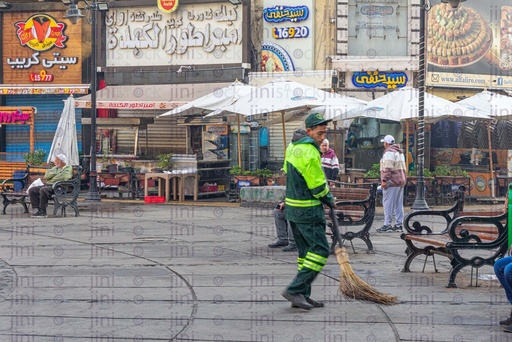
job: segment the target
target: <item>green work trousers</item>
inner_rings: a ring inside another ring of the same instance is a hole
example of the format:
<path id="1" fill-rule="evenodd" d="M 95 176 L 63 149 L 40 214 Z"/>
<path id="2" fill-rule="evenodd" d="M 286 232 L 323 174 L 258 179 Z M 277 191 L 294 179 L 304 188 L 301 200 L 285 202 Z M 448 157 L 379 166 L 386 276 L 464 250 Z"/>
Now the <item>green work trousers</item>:
<path id="1" fill-rule="evenodd" d="M 286 291 L 292 294 L 302 294 L 308 299 L 311 294 L 311 286 L 316 277 L 327 261 L 329 254 L 329 247 L 325 232 L 326 223 L 325 219 L 315 222 L 303 223 L 289 222 L 295 239 L 298 250 L 298 273 Z"/>

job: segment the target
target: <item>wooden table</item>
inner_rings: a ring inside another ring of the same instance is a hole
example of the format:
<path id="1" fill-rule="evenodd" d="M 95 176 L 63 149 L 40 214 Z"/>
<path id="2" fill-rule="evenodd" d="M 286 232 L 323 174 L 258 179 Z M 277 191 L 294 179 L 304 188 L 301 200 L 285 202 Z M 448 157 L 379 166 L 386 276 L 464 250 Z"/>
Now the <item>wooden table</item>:
<path id="1" fill-rule="evenodd" d="M 198 185 L 198 177 L 197 173 L 145 173 L 145 196 L 148 196 L 148 179 L 160 179 L 165 182 L 159 182 L 158 191 L 158 195 L 161 196 L 164 194 L 166 203 L 170 200 L 171 192 L 171 182 L 173 183 L 172 192 L 173 200 L 176 200 L 179 196 L 179 201 L 184 201 L 185 194 L 184 193 L 184 188 L 185 180 L 190 177 L 194 177 L 194 201 L 197 201 Z"/>

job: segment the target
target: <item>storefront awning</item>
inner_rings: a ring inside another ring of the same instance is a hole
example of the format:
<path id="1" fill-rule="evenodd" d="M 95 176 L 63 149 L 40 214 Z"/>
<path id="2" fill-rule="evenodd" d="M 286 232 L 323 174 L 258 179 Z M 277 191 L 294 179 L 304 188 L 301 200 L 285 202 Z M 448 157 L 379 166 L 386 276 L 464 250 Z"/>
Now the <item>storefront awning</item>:
<path id="1" fill-rule="evenodd" d="M 170 110 L 212 92 L 216 88 L 229 85 L 230 83 L 200 83 L 196 84 L 175 84 L 137 85 L 109 86 L 96 92 L 96 105 L 97 109 L 115 109 L 138 110 Z M 76 98 L 76 108 L 91 108 L 91 94 L 85 96 Z"/>

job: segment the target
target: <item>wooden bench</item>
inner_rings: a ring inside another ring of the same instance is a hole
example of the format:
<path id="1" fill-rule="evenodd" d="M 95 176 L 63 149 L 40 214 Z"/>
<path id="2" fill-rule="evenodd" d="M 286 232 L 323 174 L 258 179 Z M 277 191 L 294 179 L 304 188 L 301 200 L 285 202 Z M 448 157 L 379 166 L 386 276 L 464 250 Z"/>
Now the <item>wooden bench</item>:
<path id="1" fill-rule="evenodd" d="M 438 272 L 435 262 L 435 255 L 441 255 L 450 259 L 452 268 L 450 272 L 447 287 L 452 288 L 457 287 L 455 281 L 457 275 L 462 268 L 470 266 L 477 269 L 485 265 L 493 265 L 495 260 L 506 253 L 508 233 L 506 220 L 508 215 L 501 210 L 487 212 L 481 211 L 468 212 L 463 210 L 464 202 L 465 186 L 460 186 L 454 198 L 455 202 L 451 208 L 444 210 L 430 210 L 418 211 L 408 214 L 403 222 L 406 232 L 400 235 L 407 245 L 406 253 L 407 257 L 404 265 L 403 272 L 410 272 L 410 265 L 415 258 L 420 255 L 425 255 L 422 272 L 424 272 L 428 257 L 432 257 L 435 272 Z M 472 271 L 471 276 L 471 287 L 473 276 Z M 439 222 L 439 217 L 445 219 Z"/>
<path id="2" fill-rule="evenodd" d="M 341 187 L 329 188 L 330 192 L 335 198 L 335 202 L 336 206 L 335 210 L 342 239 L 350 242 L 354 253 L 356 253 L 352 241 L 356 237 L 364 241 L 367 246 L 367 253 L 374 253 L 374 251 L 369 232 L 374 220 L 376 203 L 377 183 L 350 183 L 334 182 Z M 334 250 L 336 242 L 333 236 L 333 240 L 330 251 Z M 353 231 L 351 227 L 360 227 L 358 231 Z M 332 228 L 332 222 L 328 220 L 328 226 Z M 328 212 L 326 212 L 326 217 L 329 217 Z"/>
<path id="3" fill-rule="evenodd" d="M 27 166 L 27 163 L 23 162 L 0 162 L 0 180 L 5 180 L 14 177 L 14 172 L 17 171 L 21 170 L 25 170 Z"/>
<path id="4" fill-rule="evenodd" d="M 13 178 L 5 179 L 2 183 L 2 189 L 0 194 L 3 199 L 3 207 L 2 214 L 6 215 L 6 209 L 9 205 L 19 203 L 23 205 L 25 214 L 29 212 L 28 207 L 30 201 L 27 190 L 30 184 L 39 178 L 44 179 L 44 174 L 47 168 L 28 165 L 25 172 L 25 176 L 20 178 Z M 77 199 L 79 194 L 80 188 L 82 169 L 81 167 L 73 167 L 73 176 L 71 180 L 65 181 L 58 181 L 52 185 L 54 192 L 51 198 L 49 204 L 54 204 L 54 209 L 53 213 L 54 217 L 60 209 L 62 216 L 66 216 L 66 208 L 69 206 L 75 210 L 75 216 L 79 216 L 79 212 L 77 204 Z M 21 190 L 16 192 L 11 185 L 16 182 L 21 183 Z"/>

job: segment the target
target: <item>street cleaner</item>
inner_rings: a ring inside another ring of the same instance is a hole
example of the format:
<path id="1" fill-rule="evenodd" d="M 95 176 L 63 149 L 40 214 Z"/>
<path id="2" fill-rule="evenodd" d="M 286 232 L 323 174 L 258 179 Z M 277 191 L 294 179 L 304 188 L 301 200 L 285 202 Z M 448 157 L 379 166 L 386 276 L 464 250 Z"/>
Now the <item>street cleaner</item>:
<path id="1" fill-rule="evenodd" d="M 323 203 L 333 209 L 334 205 L 334 199 L 329 190 L 321 165 L 321 158 L 320 145 L 325 138 L 327 130 L 327 124 L 332 120 L 326 120 L 320 113 L 313 113 L 306 118 L 305 123 L 307 136 L 291 143 L 287 148 L 284 165 L 284 170 L 287 175 L 285 203 L 286 207 L 286 218 L 289 222 L 298 248 L 298 272 L 292 282 L 282 293 L 283 297 L 290 301 L 293 307 L 309 310 L 314 307 L 323 307 L 324 303 L 313 300 L 310 296 L 312 283 L 323 268 L 327 261 L 329 254 L 329 247 L 325 232 L 326 222 Z"/>

